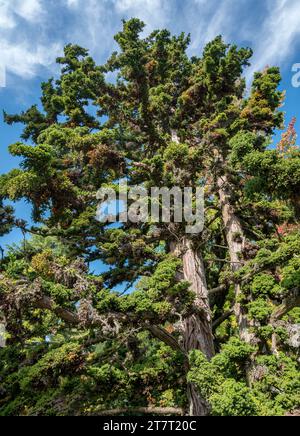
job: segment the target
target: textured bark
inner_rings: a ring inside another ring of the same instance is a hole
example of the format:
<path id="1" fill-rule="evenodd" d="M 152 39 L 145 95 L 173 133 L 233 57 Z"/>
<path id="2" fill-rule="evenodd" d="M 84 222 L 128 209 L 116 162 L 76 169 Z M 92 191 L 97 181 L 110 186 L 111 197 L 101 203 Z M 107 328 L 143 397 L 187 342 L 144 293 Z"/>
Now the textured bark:
<path id="1" fill-rule="evenodd" d="M 209 302 L 207 285 L 203 260 L 199 254 L 193 249 L 192 242 L 185 237 L 181 243 L 175 243 L 171 244 L 171 251 L 177 256 L 182 258 L 183 264 L 183 273 L 181 279 L 188 281 L 191 285 L 191 289 L 195 295 L 195 305 L 199 311 L 183 321 L 183 348 L 187 354 L 193 350 L 201 350 L 209 360 L 214 356 L 214 346 L 212 328 L 212 320 Z M 209 407 L 206 401 L 200 397 L 195 385 L 188 383 L 189 416 L 205 416 L 209 414 Z"/>
<path id="2" fill-rule="evenodd" d="M 187 355 L 191 351 L 196 349 L 202 351 L 209 360 L 214 356 L 214 346 L 212 328 L 212 321 L 204 263 L 202 257 L 193 248 L 192 242 L 185 237 L 181 242 L 177 241 L 170 244 L 170 248 L 172 252 L 183 260 L 183 274 L 181 279 L 188 281 L 191 285 L 191 289 L 195 295 L 195 304 L 198 309 L 198 313 L 191 316 L 183 322 L 183 347 Z M 189 416 L 205 416 L 209 414 L 209 406 L 205 400 L 201 398 L 194 383 L 188 383 L 187 392 L 189 403 Z M 180 139 L 176 130 L 171 130 L 171 138 L 173 142 L 179 143 Z"/>
<path id="3" fill-rule="evenodd" d="M 185 239 L 183 247 L 183 270 L 184 280 L 188 281 L 191 285 L 191 289 L 195 294 L 195 302 L 196 306 L 199 311 L 199 314 L 194 314 L 185 321 L 184 340 L 184 349 L 188 352 L 191 350 L 196 349 L 201 350 L 209 360 L 214 356 L 214 346 L 212 330 L 212 317 L 209 302 L 207 284 L 206 280 L 204 263 L 200 255 L 193 250 L 191 242 Z"/>
<path id="4" fill-rule="evenodd" d="M 117 416 L 127 414 L 141 414 L 154 415 L 158 415 L 169 416 L 167 415 L 176 416 L 180 416 L 184 415 L 183 409 L 170 407 L 165 408 L 161 407 L 162 408 L 156 407 L 127 407 L 129 408 L 124 408 L 108 410 L 101 411 L 93 416 Z"/>
<path id="5" fill-rule="evenodd" d="M 242 265 L 242 254 L 245 243 L 245 238 L 242 226 L 240 220 L 236 215 L 232 200 L 233 194 L 230 184 L 226 175 L 219 177 L 217 181 L 220 204 L 225 231 L 230 257 L 233 272 L 238 271 Z M 235 290 L 236 302 L 234 308 L 234 312 L 238 323 L 240 336 L 246 343 L 251 343 L 255 342 L 255 335 L 249 332 L 249 322 L 241 304 L 238 302 L 241 294 L 241 286 L 237 282 L 235 285 Z"/>
<path id="6" fill-rule="evenodd" d="M 0 348 L 4 348 L 5 346 L 6 341 L 5 340 L 5 325 L 4 323 L 0 323 Z"/>
<path id="7" fill-rule="evenodd" d="M 187 388 L 187 395 L 189 403 L 189 411 L 188 415 L 191 416 L 208 416 L 210 412 L 210 407 L 208 403 L 202 398 L 201 397 L 195 384 L 191 383 L 188 383 Z"/>
<path id="8" fill-rule="evenodd" d="M 200 313 L 191 317 L 184 321 L 184 331 L 183 346 L 187 353 L 193 349 L 201 350 L 209 360 L 215 354 L 212 329 L 212 320 L 210 308 L 208 288 L 206 279 L 204 263 L 201 255 L 194 250 L 192 242 L 188 238 L 184 238 L 181 242 L 175 242 L 171 243 L 171 251 L 176 255 L 182 258 L 183 262 L 183 280 L 188 281 L 191 285 L 191 289 L 195 295 L 195 303 Z M 176 130 L 171 130 L 171 137 L 173 142 L 179 143 L 180 139 Z"/>

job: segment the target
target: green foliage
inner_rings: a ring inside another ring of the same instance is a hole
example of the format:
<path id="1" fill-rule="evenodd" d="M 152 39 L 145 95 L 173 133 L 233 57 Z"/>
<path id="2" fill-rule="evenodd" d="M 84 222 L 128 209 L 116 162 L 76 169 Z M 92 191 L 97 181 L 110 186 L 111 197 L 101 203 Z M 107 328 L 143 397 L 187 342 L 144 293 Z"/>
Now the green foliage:
<path id="1" fill-rule="evenodd" d="M 280 287 L 276 282 L 273 276 L 266 274 L 259 274 L 255 276 L 253 281 L 251 287 L 252 294 L 256 297 L 275 296 L 280 293 L 281 288 Z"/>
<path id="2" fill-rule="evenodd" d="M 230 162 L 234 167 L 241 168 L 243 162 L 245 157 L 246 156 L 252 153 L 256 150 L 261 148 L 263 144 L 262 143 L 262 139 L 255 134 L 251 132 L 244 131 L 240 131 L 230 140 L 229 144 L 231 148 L 230 158 Z"/>
<path id="3" fill-rule="evenodd" d="M 266 322 L 269 318 L 273 311 L 273 309 L 270 305 L 269 303 L 262 299 L 258 299 L 248 304 L 248 311 L 250 319 L 253 319 L 262 322 Z"/>
<path id="4" fill-rule="evenodd" d="M 298 375 L 299 365 L 295 359 L 285 356 L 282 352 L 281 356 L 258 356 L 253 360 L 251 356 L 255 349 L 233 337 L 230 341 L 213 360 L 209 363 L 200 351 L 194 351 L 190 356 L 190 363 L 191 367 L 188 377 L 190 381 L 195 383 L 204 397 L 211 403 L 211 415 L 222 416 L 273 416 L 282 415 L 287 411 L 299 407 L 299 379 Z M 246 384 L 243 374 L 247 365 L 251 365 L 250 376 L 252 380 L 250 389 Z"/>
<path id="5" fill-rule="evenodd" d="M 222 386 L 222 391 L 219 393 L 215 393 L 211 396 L 210 400 L 212 407 L 213 412 L 212 414 L 216 416 L 256 416 L 258 413 L 258 411 L 253 393 L 244 383 L 237 382 L 229 379 L 230 380 L 226 380 Z"/>
<path id="6" fill-rule="evenodd" d="M 13 212 L 13 208 L 9 206 L 4 206 L 2 201 L 0 199 L 0 236 L 2 236 L 10 231 L 13 225 L 14 221 Z"/>
<path id="7" fill-rule="evenodd" d="M 127 407 L 128 403 L 146 406 L 149 402 L 154 406 L 170 407 L 182 403 L 183 393 L 179 382 L 174 389 L 176 379 L 180 374 L 180 368 L 182 364 L 180 357 L 166 347 L 158 345 L 147 337 L 140 336 L 137 348 L 131 348 L 135 354 L 135 363 L 130 352 L 126 353 L 124 347 L 120 348 L 117 343 L 101 343 L 96 346 L 88 347 L 81 342 L 79 338 L 75 341 L 54 346 L 49 344 L 46 346 L 28 345 L 26 355 L 17 348 L 0 350 L 1 357 L 0 372 L 2 376 L 11 372 L 1 385 L 1 391 L 12 400 L 0 408 L 0 416 L 19 415 L 26 415 L 61 416 L 73 414 L 80 415 L 95 415 L 104 408 L 117 407 Z M 17 365 L 13 366 L 12 358 L 18 358 L 24 362 L 21 368 Z M 110 356 L 113 351 L 115 358 L 114 365 L 110 361 Z M 147 342 L 148 351 L 145 356 L 143 351 Z"/>
<path id="8" fill-rule="evenodd" d="M 208 400 L 211 405 L 211 411 L 212 415 L 225 416 L 250 416 L 257 415 L 258 411 L 255 403 L 255 399 L 251 391 L 242 380 L 242 376 L 245 372 L 245 365 L 249 361 L 251 353 L 255 350 L 249 346 L 236 338 L 232 338 L 230 342 L 223 348 L 220 354 L 213 358 L 211 362 L 208 362 L 201 352 L 197 351 L 191 353 L 190 358 L 191 369 L 189 373 L 189 380 L 195 383 L 204 397 Z"/>

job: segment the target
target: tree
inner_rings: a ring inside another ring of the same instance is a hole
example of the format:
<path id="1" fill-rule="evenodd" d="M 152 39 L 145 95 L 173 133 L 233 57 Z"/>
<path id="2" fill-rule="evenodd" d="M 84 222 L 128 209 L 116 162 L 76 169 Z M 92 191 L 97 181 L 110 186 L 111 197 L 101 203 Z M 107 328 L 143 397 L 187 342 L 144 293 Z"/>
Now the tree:
<path id="1" fill-rule="evenodd" d="M 23 138 L 33 140 L 34 146 L 18 143 L 10 147 L 11 153 L 22 158 L 22 167 L 0 178 L 3 197 L 13 200 L 24 198 L 32 204 L 35 228 L 19 222 L 23 232 L 37 235 L 23 246 L 14 248 L 4 259 L 0 285 L 1 307 L 5 314 L 10 337 L 3 355 L 2 373 L 4 398 L 1 414 L 45 413 L 45 408 L 53 414 L 94 414 L 113 409 L 126 411 L 165 406 L 183 409 L 184 413 L 200 416 L 211 413 L 220 415 L 281 414 L 298 406 L 297 382 L 292 382 L 297 366 L 297 350 L 299 338 L 299 211 L 300 161 L 291 126 L 283 139 L 284 147 L 269 148 L 274 129 L 282 127 L 284 117 L 280 111 L 283 95 L 278 89 L 280 74 L 278 68 L 269 68 L 255 75 L 250 95 L 246 96 L 243 72 L 252 54 L 251 50 L 225 44 L 220 36 L 206 46 L 202 57 L 188 58 L 189 36 L 173 36 L 166 30 L 156 31 L 146 38 L 140 37 L 145 25 L 136 18 L 123 23 L 123 30 L 115 36 L 119 49 L 104 66 L 98 67 L 83 48 L 69 45 L 58 62 L 62 65 L 61 77 L 53 86 L 53 79 L 42 85 L 43 113 L 35 107 L 20 115 L 6 116 L 7 123 L 24 122 Z M 96 222 L 97 192 L 102 186 L 118 190 L 117 182 L 125 178 L 128 186 L 196 188 L 203 185 L 205 192 L 205 226 L 202 234 L 188 235 L 185 231 L 186 223 L 121 223 L 117 226 Z M 100 274 L 92 274 L 88 266 L 94 261 L 108 265 L 110 269 Z M 114 84 L 105 79 L 108 72 L 118 75 Z M 273 380 L 280 381 L 280 371 L 284 381 L 274 391 Z M 17 359 L 24 361 L 23 368 L 18 370 Z M 121 283 L 125 292 L 113 290 Z M 28 395 L 34 385 L 34 395 Z"/>

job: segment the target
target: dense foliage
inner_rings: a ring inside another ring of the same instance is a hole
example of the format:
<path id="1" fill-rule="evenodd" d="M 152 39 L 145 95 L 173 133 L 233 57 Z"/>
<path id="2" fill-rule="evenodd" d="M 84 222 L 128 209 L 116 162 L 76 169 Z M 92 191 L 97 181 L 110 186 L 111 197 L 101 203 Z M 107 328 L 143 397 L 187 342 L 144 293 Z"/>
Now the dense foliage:
<path id="1" fill-rule="evenodd" d="M 189 36 L 173 36 L 166 30 L 156 31 L 146 38 L 141 36 L 145 24 L 135 19 L 123 23 L 123 30 L 115 37 L 120 49 L 103 65 L 99 67 L 83 48 L 69 44 L 57 62 L 62 66 L 60 78 L 42 84 L 41 110 L 37 104 L 19 115 L 5 115 L 6 123 L 24 123 L 22 142 L 10 145 L 10 154 L 22 158 L 20 167 L 0 176 L 0 236 L 16 226 L 24 233 L 24 240 L 7 250 L 1 261 L 0 284 L 0 310 L 6 329 L 6 347 L 0 349 L 0 415 L 96 415 L 115 408 L 120 414 L 141 412 L 142 408 L 153 408 L 153 413 L 204 415 L 282 415 L 300 408 L 299 350 L 300 346 L 300 154 L 292 121 L 277 147 L 271 146 L 274 131 L 285 126 L 281 108 L 284 96 L 278 89 L 281 77 L 278 68 L 269 67 L 255 75 L 251 90 L 247 95 L 243 71 L 250 64 L 251 50 L 225 44 L 220 36 L 207 45 L 201 57 L 188 57 Z M 120 179 L 127 179 L 128 187 L 139 184 L 148 187 L 205 187 L 205 225 L 202 234 L 185 235 L 185 223 L 100 223 L 96 220 L 97 192 L 102 186 L 118 189 Z M 14 217 L 9 201 L 27 200 L 32 206 L 33 225 Z"/>

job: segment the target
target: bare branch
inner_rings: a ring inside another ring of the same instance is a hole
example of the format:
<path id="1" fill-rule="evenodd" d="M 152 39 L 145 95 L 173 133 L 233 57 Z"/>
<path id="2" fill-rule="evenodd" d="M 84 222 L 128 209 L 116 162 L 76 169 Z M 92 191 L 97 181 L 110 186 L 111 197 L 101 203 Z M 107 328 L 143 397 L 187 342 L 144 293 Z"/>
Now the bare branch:
<path id="1" fill-rule="evenodd" d="M 271 322 L 275 322 L 279 320 L 289 312 L 296 307 L 300 306 L 300 293 L 299 289 L 295 289 L 293 295 L 287 298 L 282 305 L 279 306 L 274 312 L 271 318 Z"/>
<path id="2" fill-rule="evenodd" d="M 145 326 L 152 334 L 155 337 L 159 339 L 166 344 L 175 350 L 178 351 L 183 352 L 181 353 L 186 354 L 185 350 L 183 349 L 175 338 L 164 329 L 162 327 L 149 325 Z"/>
<path id="3" fill-rule="evenodd" d="M 132 165 L 136 167 L 144 169 L 148 171 L 151 171 L 152 170 L 150 166 L 144 163 L 140 162 L 132 162 Z"/>
<path id="4" fill-rule="evenodd" d="M 34 304 L 36 308 L 44 310 L 48 310 L 54 312 L 58 317 L 71 324 L 79 324 L 80 320 L 78 316 L 72 312 L 57 306 L 55 304 L 49 297 L 43 296 L 43 297 L 36 301 Z"/>
<path id="5" fill-rule="evenodd" d="M 221 285 L 215 288 L 209 290 L 209 296 L 213 296 L 211 295 L 222 293 L 227 290 L 227 286 L 224 284 L 222 285 Z"/>
<path id="6" fill-rule="evenodd" d="M 226 320 L 232 315 L 234 314 L 234 310 L 232 309 L 226 312 L 220 317 L 213 322 L 213 329 L 216 329 L 218 327 Z"/>

